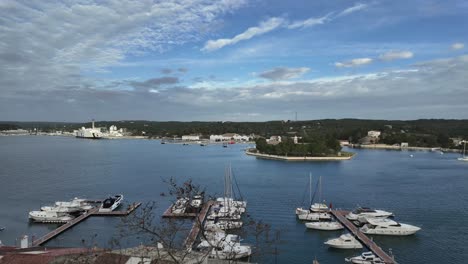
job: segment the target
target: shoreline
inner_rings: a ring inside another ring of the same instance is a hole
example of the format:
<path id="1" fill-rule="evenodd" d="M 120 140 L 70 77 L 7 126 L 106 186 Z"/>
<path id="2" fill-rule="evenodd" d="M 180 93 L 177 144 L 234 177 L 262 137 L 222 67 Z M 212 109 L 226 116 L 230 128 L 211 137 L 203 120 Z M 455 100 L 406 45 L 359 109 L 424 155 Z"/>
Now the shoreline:
<path id="1" fill-rule="evenodd" d="M 293 157 L 274 155 L 251 152 L 249 148 L 244 152 L 248 155 L 257 157 L 257 158 L 274 160 L 291 161 L 338 161 L 351 160 L 356 154 L 357 153 L 352 153 L 354 154 L 350 156 L 346 156 L 320 157 Z"/>
<path id="2" fill-rule="evenodd" d="M 410 147 L 412 146 L 406 147 L 397 146 L 382 144 L 374 144 L 366 145 L 354 144 L 350 144 L 345 146 L 352 148 L 370 149 L 389 150 L 398 150 L 403 151 L 401 150 L 418 151 L 427 151 L 431 152 L 436 151 L 448 152 L 457 153 L 461 153 L 461 150 L 457 149 L 449 149 L 437 147 Z"/>

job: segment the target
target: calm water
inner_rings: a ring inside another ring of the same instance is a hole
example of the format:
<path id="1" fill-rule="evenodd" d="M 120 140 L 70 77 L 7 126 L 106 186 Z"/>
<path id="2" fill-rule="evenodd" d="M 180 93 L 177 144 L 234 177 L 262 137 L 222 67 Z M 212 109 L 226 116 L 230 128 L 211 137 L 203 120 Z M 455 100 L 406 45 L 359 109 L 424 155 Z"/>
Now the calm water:
<path id="1" fill-rule="evenodd" d="M 456 160 L 457 155 L 420 152 L 365 150 L 352 150 L 359 154 L 350 162 L 288 163 L 279 161 L 261 160 L 243 154 L 244 145 L 202 147 L 198 146 L 162 145 L 157 141 L 143 140 L 105 140 L 97 141 L 60 137 L 28 137 L 0 137 L 0 226 L 7 226 L 6 230 L 0 233 L 0 239 L 5 244 L 14 244 L 16 238 L 23 234 L 39 236 L 55 228 L 55 225 L 29 224 L 26 213 L 43 205 L 77 196 L 93 198 L 101 198 L 109 194 L 123 193 L 127 201 L 157 201 L 162 211 L 169 205 L 169 198 L 159 196 L 168 189 L 162 179 L 173 177 L 184 179 L 190 177 L 206 186 L 210 192 L 222 192 L 224 168 L 228 163 L 232 164 L 242 192 L 249 202 L 248 210 L 254 218 L 261 219 L 281 229 L 281 241 L 277 263 L 310 263 L 315 256 L 323 263 L 344 263 L 343 258 L 360 252 L 331 250 L 322 244 L 326 239 L 339 236 L 340 232 L 327 232 L 309 231 L 295 218 L 294 209 L 300 204 L 307 185 L 309 171 L 315 176 L 322 176 L 324 198 L 333 203 L 334 207 L 352 208 L 358 205 L 377 207 L 394 212 L 397 220 L 424 228 L 416 235 L 408 237 L 374 237 L 378 244 L 385 249 L 391 248 L 399 263 L 468 263 L 468 164 Z M 52 246 L 80 246 L 82 239 L 105 246 L 111 237 L 117 233 L 118 218 L 93 217 L 48 243 Z M 274 262 L 276 258 L 270 257 L 269 262 Z"/>

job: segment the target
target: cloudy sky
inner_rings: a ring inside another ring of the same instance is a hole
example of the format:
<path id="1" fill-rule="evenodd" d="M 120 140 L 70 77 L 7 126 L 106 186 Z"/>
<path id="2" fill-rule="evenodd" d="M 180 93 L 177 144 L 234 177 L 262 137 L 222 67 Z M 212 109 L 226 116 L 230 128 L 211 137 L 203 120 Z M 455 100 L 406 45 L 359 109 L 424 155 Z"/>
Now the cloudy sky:
<path id="1" fill-rule="evenodd" d="M 299 119 L 344 118 L 400 119 L 435 118 L 468 118 L 468 2 L 464 0 L 361 1 L 343 0 L 292 1 L 276 0 L 153 0 L 127 1 L 123 0 L 41 1 L 0 0 L 0 120 L 67 121 L 144 119 L 151 120 L 214 120 L 253 121 L 293 119 L 296 111 Z"/>

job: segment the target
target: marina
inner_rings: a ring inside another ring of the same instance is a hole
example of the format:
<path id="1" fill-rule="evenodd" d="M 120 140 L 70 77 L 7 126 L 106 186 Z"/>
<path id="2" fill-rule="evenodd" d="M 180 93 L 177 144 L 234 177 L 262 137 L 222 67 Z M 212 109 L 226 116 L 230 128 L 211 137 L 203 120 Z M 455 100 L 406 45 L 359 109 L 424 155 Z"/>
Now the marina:
<path id="1" fill-rule="evenodd" d="M 292 211 L 301 201 L 301 195 L 305 192 L 309 201 L 307 174 L 311 171 L 316 182 L 318 176 L 322 175 L 324 198 L 336 208 L 355 208 L 360 205 L 386 209 L 410 223 L 416 223 L 425 229 L 415 236 L 400 237 L 374 236 L 374 242 L 387 252 L 391 247 L 397 262 L 407 264 L 430 263 L 443 263 L 444 259 L 452 258 L 454 263 L 463 263 L 468 256 L 464 250 L 464 235 L 452 228 L 440 229 L 441 222 L 451 226 L 459 226 L 467 216 L 466 212 L 458 209 L 463 206 L 460 196 L 467 192 L 466 163 L 457 161 L 460 154 L 423 152 L 413 152 L 415 158 L 408 158 L 408 152 L 354 149 L 357 153 L 352 162 L 334 163 L 288 163 L 256 159 L 243 153 L 244 146 L 237 144 L 225 148 L 219 147 L 191 147 L 173 144 L 161 145 L 158 140 L 146 141 L 114 141 L 82 140 L 69 137 L 2 137 L 3 145 L 8 146 L 14 142 L 16 150 L 7 147 L 0 149 L 0 156 L 8 161 L 3 168 L 3 183 L 0 187 L 4 210 L 0 211 L 0 225 L 7 228 L 0 233 L 0 239 L 6 245 L 14 245 L 18 235 L 25 234 L 39 238 L 52 231 L 53 225 L 29 224 L 27 217 L 27 212 L 63 197 L 85 196 L 91 198 L 105 198 L 102 194 L 123 193 L 128 201 L 156 202 L 160 205 L 155 210 L 155 216 L 159 218 L 171 204 L 172 197 L 159 195 L 167 190 L 167 186 L 161 179 L 173 176 L 182 179 L 192 178 L 207 187 L 208 192 L 222 195 L 223 185 L 222 173 L 227 163 L 232 162 L 237 171 L 236 176 L 249 205 L 248 212 L 254 219 L 262 219 L 274 228 L 287 229 L 281 236 L 282 244 L 278 246 L 279 255 L 265 257 L 265 262 L 274 263 L 276 257 L 279 263 L 311 263 L 315 256 L 322 263 L 344 263 L 344 259 L 354 254 L 340 250 L 330 250 L 323 244 L 326 240 L 338 237 L 342 233 L 306 229 L 303 221 L 298 221 Z M 81 238 L 88 240 L 90 235 L 99 234 L 95 239 L 97 245 L 104 248 L 109 246 L 108 241 L 118 229 L 120 221 L 117 217 L 93 217 L 86 220 L 47 242 L 47 247 L 68 246 L 81 247 Z M 427 195 L 448 198 L 426 200 Z M 53 166 L 46 164 L 63 164 L 63 169 Z M 433 245 L 446 245 L 452 245 L 443 249 Z M 434 212 L 431 217 L 427 217 L 427 210 Z M 139 241 L 131 241 L 132 245 L 139 245 Z M 392 195 L 395 190 L 399 191 L 399 196 Z M 104 199 L 94 199 L 99 203 Z M 254 259 L 258 264 L 264 262 Z M 192 221 L 186 233 L 190 231 Z M 97 155 L 87 155 L 91 152 Z"/>
<path id="2" fill-rule="evenodd" d="M 341 210 L 331 210 L 331 212 L 335 218 L 349 230 L 358 240 L 368 248 L 382 260 L 386 264 L 397 264 L 397 262 L 372 240 L 359 230 L 359 228 L 349 221 L 346 217 L 350 212 Z"/>
<path id="3" fill-rule="evenodd" d="M 95 207 L 83 213 L 77 217 L 68 222 L 49 233 L 43 236 L 38 239 L 32 241 L 32 246 L 39 246 L 44 244 L 66 231 L 70 229 L 92 216 L 126 216 L 130 214 L 142 204 L 140 203 L 134 203 L 128 207 L 128 210 L 124 211 L 110 211 L 100 212 L 99 207 Z"/>

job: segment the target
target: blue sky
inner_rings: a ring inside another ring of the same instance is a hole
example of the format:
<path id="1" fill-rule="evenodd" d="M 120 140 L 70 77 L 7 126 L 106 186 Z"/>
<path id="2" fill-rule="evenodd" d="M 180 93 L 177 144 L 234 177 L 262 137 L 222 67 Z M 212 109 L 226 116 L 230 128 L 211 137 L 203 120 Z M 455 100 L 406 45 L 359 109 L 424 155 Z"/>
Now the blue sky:
<path id="1" fill-rule="evenodd" d="M 427 0 L 409 1 L 268 1 L 264 0 L 126 1 L 7 1 L 0 2 L 0 120 L 86 121 L 92 118 L 99 120 L 143 119 L 154 120 L 213 120 L 254 121 L 291 119 L 297 111 L 300 119 L 343 118 L 401 119 L 434 118 L 468 118 L 468 86 L 468 57 L 467 52 L 468 2 Z"/>

